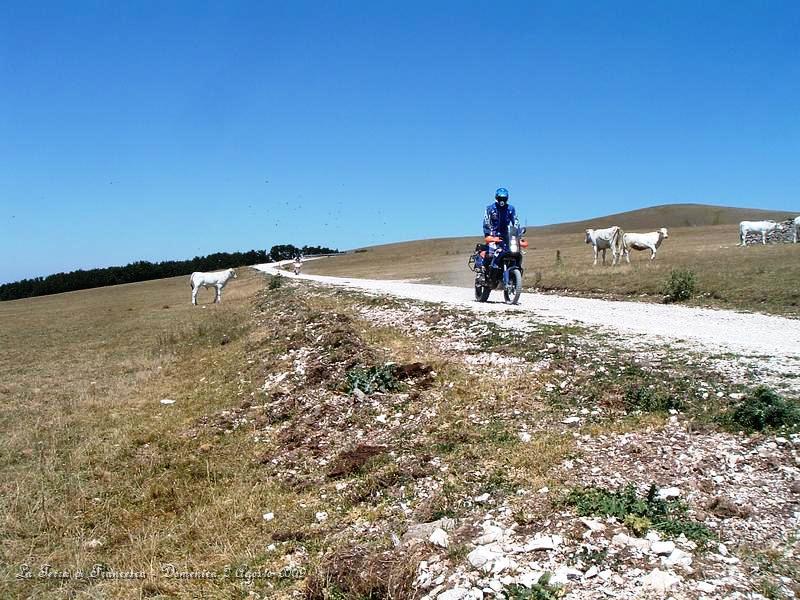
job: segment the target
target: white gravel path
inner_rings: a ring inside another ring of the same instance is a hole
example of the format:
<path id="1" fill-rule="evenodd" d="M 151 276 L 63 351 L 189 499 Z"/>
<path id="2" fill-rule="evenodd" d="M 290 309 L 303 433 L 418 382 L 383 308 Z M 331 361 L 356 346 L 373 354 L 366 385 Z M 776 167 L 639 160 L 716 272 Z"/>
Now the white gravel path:
<path id="1" fill-rule="evenodd" d="M 427 302 L 439 302 L 468 309 L 476 312 L 503 313 L 516 316 L 522 311 L 550 323 L 578 323 L 613 333 L 617 332 L 637 344 L 665 340 L 681 342 L 682 348 L 713 354 L 731 353 L 758 358 L 764 367 L 773 372 L 800 376 L 800 320 L 760 314 L 638 302 L 615 301 L 529 293 L 523 293 L 518 306 L 512 307 L 502 303 L 502 292 L 493 291 L 489 303 L 476 303 L 470 288 L 422 284 L 399 280 L 378 280 L 307 275 L 300 274 L 300 278 L 322 283 Z M 279 263 L 257 265 L 253 268 L 268 273 L 278 273 Z"/>

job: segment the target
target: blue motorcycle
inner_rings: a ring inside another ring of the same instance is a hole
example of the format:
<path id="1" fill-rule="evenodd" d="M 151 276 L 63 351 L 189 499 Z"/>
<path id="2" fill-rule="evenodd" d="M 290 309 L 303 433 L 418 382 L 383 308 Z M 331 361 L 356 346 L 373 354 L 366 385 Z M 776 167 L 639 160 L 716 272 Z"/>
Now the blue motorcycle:
<path id="1" fill-rule="evenodd" d="M 521 237 L 527 229 L 510 224 L 506 239 L 490 236 L 485 237 L 486 244 L 476 244 L 474 255 L 469 258 L 468 265 L 475 274 L 475 300 L 479 302 L 486 302 L 491 291 L 495 289 L 502 284 L 505 302 L 509 304 L 517 304 L 522 291 L 523 257 L 524 249 L 528 248 L 528 242 Z M 497 244 L 492 253 L 492 243 Z"/>

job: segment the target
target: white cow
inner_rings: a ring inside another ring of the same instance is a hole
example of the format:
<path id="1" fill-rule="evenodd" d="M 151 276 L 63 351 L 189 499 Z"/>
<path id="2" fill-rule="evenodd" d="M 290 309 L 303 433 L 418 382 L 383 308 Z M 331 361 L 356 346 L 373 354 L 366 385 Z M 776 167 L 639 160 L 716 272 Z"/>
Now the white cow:
<path id="1" fill-rule="evenodd" d="M 598 250 L 602 251 L 602 259 L 604 265 L 605 263 L 607 249 L 611 249 L 612 253 L 612 265 L 617 265 L 620 246 L 621 230 L 617 225 L 612 227 L 603 229 L 585 229 L 585 242 L 592 245 L 594 260 L 593 265 L 597 265 Z"/>
<path id="2" fill-rule="evenodd" d="M 769 232 L 773 231 L 777 226 L 777 222 L 770 220 L 764 221 L 741 221 L 739 227 L 740 246 L 746 246 L 747 244 L 746 238 L 748 233 L 752 232 L 757 233 L 761 233 L 762 239 L 762 244 L 766 245 L 766 237 Z"/>
<path id="3" fill-rule="evenodd" d="M 650 249 L 651 253 L 650 260 L 654 260 L 658 249 L 663 241 L 663 240 L 669 238 L 667 228 L 662 228 L 657 231 L 648 233 L 624 233 L 622 237 L 623 254 L 629 264 L 630 262 L 630 249 L 641 251 Z"/>
<path id="4" fill-rule="evenodd" d="M 798 235 L 800 232 L 800 216 L 796 216 L 793 222 L 793 243 L 798 243 Z"/>
<path id="5" fill-rule="evenodd" d="M 198 291 L 200 287 L 214 287 L 216 290 L 215 303 L 221 303 L 221 292 L 228 281 L 232 278 L 238 278 L 233 268 L 224 271 L 212 272 L 207 273 L 201 272 L 194 272 L 190 277 L 190 284 L 192 288 L 192 304 L 197 305 L 196 299 Z"/>

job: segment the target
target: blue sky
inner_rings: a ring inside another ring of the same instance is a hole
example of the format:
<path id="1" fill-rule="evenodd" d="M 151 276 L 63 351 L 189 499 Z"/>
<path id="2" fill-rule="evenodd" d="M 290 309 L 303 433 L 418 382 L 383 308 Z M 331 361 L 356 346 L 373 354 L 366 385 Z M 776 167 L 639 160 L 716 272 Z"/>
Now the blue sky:
<path id="1" fill-rule="evenodd" d="M 399 240 L 479 233 L 482 211 L 498 185 L 507 187 L 520 215 L 531 224 L 567 221 L 663 203 L 696 202 L 800 211 L 800 2 L 302 2 L 117 2 L 9 3 L 0 22 L 0 223 L 0 282 L 65 270 L 272 246 L 279 243 L 318 244 L 347 248 Z"/>

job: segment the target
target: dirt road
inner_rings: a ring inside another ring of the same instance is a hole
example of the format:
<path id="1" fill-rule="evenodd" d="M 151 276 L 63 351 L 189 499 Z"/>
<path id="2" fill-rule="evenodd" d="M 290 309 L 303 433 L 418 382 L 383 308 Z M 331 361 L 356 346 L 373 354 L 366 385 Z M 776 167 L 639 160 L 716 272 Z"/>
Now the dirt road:
<path id="1" fill-rule="evenodd" d="M 513 307 L 503 304 L 501 291 L 492 292 L 489 303 L 475 303 L 472 289 L 422 284 L 405 281 L 344 278 L 300 274 L 302 279 L 421 301 L 444 303 L 473 311 L 508 315 L 510 322 L 522 316 L 552 323 L 578 323 L 615 337 L 620 336 L 628 343 L 644 347 L 666 343 L 678 343 L 683 349 L 694 350 L 708 354 L 734 354 L 755 359 L 762 368 L 791 377 L 800 376 L 800 320 L 760 314 L 647 303 L 615 301 L 529 293 L 523 293 L 518 306 Z M 254 268 L 267 273 L 277 273 L 277 264 L 261 264 Z"/>

